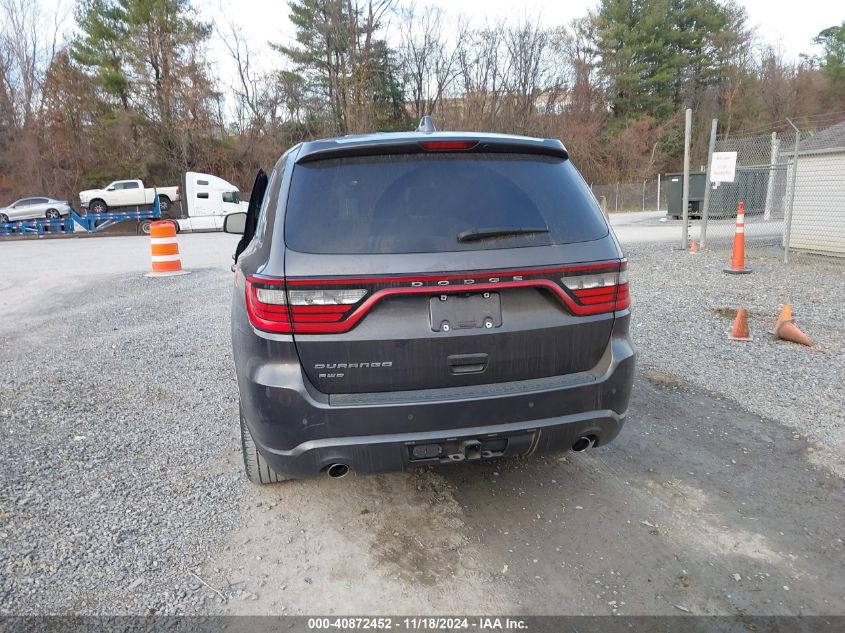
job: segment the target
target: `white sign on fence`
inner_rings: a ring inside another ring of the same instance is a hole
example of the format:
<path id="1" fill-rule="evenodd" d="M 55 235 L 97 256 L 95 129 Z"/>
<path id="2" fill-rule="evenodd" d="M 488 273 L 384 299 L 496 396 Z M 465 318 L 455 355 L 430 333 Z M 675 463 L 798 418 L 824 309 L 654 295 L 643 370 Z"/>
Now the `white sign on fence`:
<path id="1" fill-rule="evenodd" d="M 737 152 L 713 152 L 712 159 L 710 179 L 711 182 L 733 182 L 735 178 L 735 174 L 737 157 Z"/>

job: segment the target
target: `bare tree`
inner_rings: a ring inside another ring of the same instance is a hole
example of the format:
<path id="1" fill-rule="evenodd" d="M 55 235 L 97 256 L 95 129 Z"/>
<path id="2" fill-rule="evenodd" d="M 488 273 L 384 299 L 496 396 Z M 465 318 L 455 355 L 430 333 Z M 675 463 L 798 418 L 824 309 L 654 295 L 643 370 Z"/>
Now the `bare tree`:
<path id="1" fill-rule="evenodd" d="M 11 122 L 18 128 L 26 128 L 41 114 L 43 103 L 43 88 L 47 70 L 57 51 L 59 30 L 65 14 L 56 13 L 51 23 L 43 13 L 38 3 L 30 0 L 0 0 L 0 66 L 3 70 L 1 102 L 10 108 Z"/>
<path id="2" fill-rule="evenodd" d="M 376 88 L 382 81 L 378 74 L 385 71 L 380 54 L 386 50 L 379 36 L 387 17 L 394 7 L 396 0 L 351 0 L 346 3 L 346 19 L 349 67 L 348 72 L 343 74 L 344 100 L 347 106 L 347 118 L 351 130 L 357 132 L 370 131 L 374 128 L 373 105 L 375 100 Z"/>
<path id="3" fill-rule="evenodd" d="M 43 136 L 40 129 L 44 110 L 44 87 L 48 69 L 57 52 L 61 24 L 66 14 L 59 12 L 49 18 L 41 9 L 39 4 L 30 0 L 0 0 L 0 100 L 0 150 L 5 144 L 16 148 L 14 160 L 2 168 L 4 175 L 14 175 L 10 180 L 26 181 L 32 186 L 40 188 L 46 184 L 43 166 L 39 159 Z M 2 151 L 0 155 L 8 156 L 8 152 Z M 0 189 L 5 188 L 0 180 Z"/>
<path id="4" fill-rule="evenodd" d="M 782 51 L 772 46 L 763 46 L 760 55 L 760 63 L 758 71 L 760 79 L 760 97 L 765 112 L 768 116 L 769 122 L 774 122 L 783 120 L 792 113 L 794 106 L 793 80 L 795 72 L 794 67 L 784 59 Z"/>
<path id="5" fill-rule="evenodd" d="M 442 9 L 432 6 L 426 6 L 421 10 L 414 4 L 399 10 L 401 34 L 401 43 L 399 49 L 405 84 L 414 116 L 418 119 L 425 114 L 436 114 L 447 91 L 459 76 L 459 44 L 465 36 L 468 29 L 466 20 L 458 21 L 450 36 L 446 31 L 447 26 Z"/>
<path id="6" fill-rule="evenodd" d="M 281 103 L 281 94 L 278 83 L 272 73 L 256 70 L 253 64 L 253 53 L 245 39 L 240 28 L 233 24 L 227 35 L 217 31 L 236 67 L 237 84 L 229 87 L 234 96 L 235 126 L 239 133 L 252 135 L 265 132 L 274 128 L 279 119 Z"/>
<path id="7" fill-rule="evenodd" d="M 505 102 L 504 95 L 504 82 L 510 71 L 510 59 L 502 44 L 505 38 L 506 24 L 501 22 L 480 30 L 470 31 L 462 38 L 458 56 L 460 86 L 462 90 L 460 114 L 466 127 L 479 129 L 486 127 L 490 129 L 502 129 L 502 123 L 499 116 Z"/>
<path id="8" fill-rule="evenodd" d="M 562 29 L 557 36 L 562 56 L 569 66 L 569 81 L 570 87 L 569 110 L 579 116 L 589 116 L 601 102 L 602 88 L 598 73 L 599 55 L 595 45 L 597 31 L 594 16 L 588 15 L 571 21 L 568 29 Z"/>
<path id="9" fill-rule="evenodd" d="M 505 45 L 509 62 L 508 67 L 510 71 L 505 77 L 504 87 L 510 98 L 514 117 L 524 120 L 535 113 L 535 101 L 544 98 L 554 106 L 563 87 L 562 73 L 558 70 L 560 66 L 552 56 L 552 38 L 550 32 L 540 26 L 539 21 L 525 21 L 519 25 L 508 27 L 505 31 Z"/>

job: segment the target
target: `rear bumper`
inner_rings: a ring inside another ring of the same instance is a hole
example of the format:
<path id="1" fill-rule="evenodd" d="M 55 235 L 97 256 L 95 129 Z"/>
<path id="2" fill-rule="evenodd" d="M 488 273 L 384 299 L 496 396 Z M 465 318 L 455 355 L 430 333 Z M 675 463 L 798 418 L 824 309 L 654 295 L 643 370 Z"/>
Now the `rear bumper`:
<path id="1" fill-rule="evenodd" d="M 251 362 L 238 363 L 238 331 L 235 344 L 242 412 L 259 451 L 273 469 L 292 478 L 315 476 L 332 464 L 341 463 L 360 473 L 400 470 L 419 464 L 459 460 L 458 454 L 470 459 L 570 449 L 581 436 L 590 436 L 599 446 L 614 440 L 623 426 L 633 379 L 635 355 L 628 333 L 628 311 L 615 320 L 614 330 L 601 360 L 592 370 L 573 375 L 459 388 L 332 396 L 316 391 L 303 375 L 294 352 L 291 358 L 262 363 L 252 356 Z M 244 344 L 256 335 L 242 332 Z M 427 446 L 415 455 L 414 446 Z M 432 457 L 430 451 L 439 449 L 442 453 Z"/>
<path id="2" fill-rule="evenodd" d="M 289 451 L 275 449 L 258 444 L 259 451 L 274 470 L 295 478 L 315 476 L 333 464 L 346 464 L 353 472 L 368 473 L 404 470 L 410 466 L 499 457 L 504 457 L 569 449 L 581 437 L 589 437 L 599 444 L 610 442 L 620 433 L 625 416 L 608 410 L 589 412 L 549 419 L 471 428 L 452 429 L 447 433 L 443 431 L 414 432 L 385 435 L 336 438 L 308 441 Z M 440 457 L 425 457 L 425 452 L 433 447 L 442 452 Z M 417 446 L 421 452 L 418 458 L 414 451 Z"/>

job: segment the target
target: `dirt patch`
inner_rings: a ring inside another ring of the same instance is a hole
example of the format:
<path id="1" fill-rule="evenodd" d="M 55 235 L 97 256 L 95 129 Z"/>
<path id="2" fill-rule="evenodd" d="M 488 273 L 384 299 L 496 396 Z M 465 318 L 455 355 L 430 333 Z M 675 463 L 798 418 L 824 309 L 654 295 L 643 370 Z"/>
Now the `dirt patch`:
<path id="1" fill-rule="evenodd" d="M 376 559 L 389 568 L 393 568 L 403 581 L 421 583 L 433 587 L 444 575 L 453 576 L 460 564 L 461 548 L 467 543 L 459 508 L 452 498 L 442 479 L 430 471 L 418 471 L 407 482 L 409 503 L 396 506 L 392 504 L 381 511 L 381 516 L 371 515 L 371 522 L 377 537 L 372 544 L 372 550 Z"/>
<path id="2" fill-rule="evenodd" d="M 648 381 L 657 386 L 674 388 L 678 388 L 684 385 L 683 381 L 674 375 L 656 370 L 647 370 L 643 373 Z"/>
<path id="3" fill-rule="evenodd" d="M 714 314 L 722 318 L 733 320 L 736 316 L 737 312 L 737 308 L 714 308 L 710 310 Z"/>
<path id="4" fill-rule="evenodd" d="M 711 312 L 716 316 L 733 321 L 736 317 L 739 306 L 734 308 L 720 307 L 711 309 Z M 777 318 L 777 313 L 773 316 L 750 311 L 748 311 L 748 319 L 763 322 L 771 321 L 773 325 Z"/>
<path id="5" fill-rule="evenodd" d="M 471 540 L 472 530 L 465 525 L 463 509 L 454 501 L 452 486 L 442 478 L 440 469 L 368 476 L 351 475 L 341 480 L 325 478 L 288 482 L 274 486 L 248 488 L 243 510 L 244 526 L 229 537 L 219 557 L 203 566 L 201 575 L 213 585 L 224 588 L 225 601 L 205 590 L 207 600 L 198 607 L 203 612 L 214 602 L 219 610 L 227 614 L 310 613 L 465 613 L 467 603 L 480 612 L 496 610 L 492 597 L 484 591 L 479 545 Z"/>

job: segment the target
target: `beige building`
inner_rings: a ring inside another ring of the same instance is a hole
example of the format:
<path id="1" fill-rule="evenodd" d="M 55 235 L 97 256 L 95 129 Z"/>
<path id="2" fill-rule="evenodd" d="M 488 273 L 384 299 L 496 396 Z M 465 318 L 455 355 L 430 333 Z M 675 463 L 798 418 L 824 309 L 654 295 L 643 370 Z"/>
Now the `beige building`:
<path id="1" fill-rule="evenodd" d="M 791 228 L 788 247 L 792 249 L 841 256 L 845 256 L 845 121 L 820 132 L 801 142 L 799 147 Z M 791 193 L 792 175 L 790 170 L 786 195 L 787 202 Z"/>

